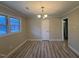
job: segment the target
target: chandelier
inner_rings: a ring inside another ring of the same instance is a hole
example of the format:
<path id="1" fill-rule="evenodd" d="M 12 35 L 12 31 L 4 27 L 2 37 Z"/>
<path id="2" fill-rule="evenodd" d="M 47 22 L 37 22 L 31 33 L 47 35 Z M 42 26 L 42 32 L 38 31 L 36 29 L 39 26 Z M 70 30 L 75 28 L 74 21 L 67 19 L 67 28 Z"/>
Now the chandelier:
<path id="1" fill-rule="evenodd" d="M 48 17 L 48 15 L 46 14 L 44 14 L 44 8 L 46 8 L 42 6 L 41 9 L 42 9 L 42 13 L 36 16 L 39 18 L 44 19 Z"/>

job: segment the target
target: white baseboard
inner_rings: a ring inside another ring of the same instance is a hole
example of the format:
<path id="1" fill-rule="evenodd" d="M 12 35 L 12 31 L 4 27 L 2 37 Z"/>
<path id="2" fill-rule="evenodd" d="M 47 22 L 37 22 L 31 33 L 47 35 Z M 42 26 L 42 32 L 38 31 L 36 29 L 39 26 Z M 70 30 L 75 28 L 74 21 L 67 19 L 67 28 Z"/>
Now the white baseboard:
<path id="1" fill-rule="evenodd" d="M 49 39 L 49 41 L 64 41 L 61 39 Z"/>
<path id="2" fill-rule="evenodd" d="M 28 39 L 28 41 L 42 41 L 42 39 Z"/>
<path id="3" fill-rule="evenodd" d="M 67 46 L 79 56 L 79 52 L 70 45 Z"/>
<path id="4" fill-rule="evenodd" d="M 9 56 L 22 46 L 22 45 L 26 43 L 27 40 L 26 40 L 23 42 L 15 48 L 7 55 L 3 58 L 5 58 L 9 57 Z"/>
<path id="5" fill-rule="evenodd" d="M 42 41 L 44 39 L 27 39 L 30 41 Z M 53 41 L 64 41 L 61 39 L 48 39 L 46 40 Z"/>

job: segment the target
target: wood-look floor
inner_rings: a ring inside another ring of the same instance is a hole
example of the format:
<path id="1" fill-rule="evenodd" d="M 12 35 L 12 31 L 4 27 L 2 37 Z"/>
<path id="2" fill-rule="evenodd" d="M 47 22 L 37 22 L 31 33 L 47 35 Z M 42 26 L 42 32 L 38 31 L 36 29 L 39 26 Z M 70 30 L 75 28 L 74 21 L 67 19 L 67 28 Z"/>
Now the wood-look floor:
<path id="1" fill-rule="evenodd" d="M 77 55 L 70 50 L 65 42 L 60 42 L 46 41 L 27 41 L 23 46 L 16 51 L 16 52 L 9 56 L 11 58 L 74 58 L 79 57 Z"/>

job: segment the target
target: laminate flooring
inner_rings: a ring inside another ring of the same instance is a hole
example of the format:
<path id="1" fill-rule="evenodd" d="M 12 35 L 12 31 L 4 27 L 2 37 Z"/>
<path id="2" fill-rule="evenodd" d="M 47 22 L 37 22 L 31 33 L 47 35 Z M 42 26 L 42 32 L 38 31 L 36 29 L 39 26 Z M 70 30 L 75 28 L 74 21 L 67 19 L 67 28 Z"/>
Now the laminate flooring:
<path id="1" fill-rule="evenodd" d="M 15 52 L 11 55 L 10 54 L 9 58 L 77 58 L 78 56 L 67 46 L 67 42 L 57 41 L 28 41 Z"/>

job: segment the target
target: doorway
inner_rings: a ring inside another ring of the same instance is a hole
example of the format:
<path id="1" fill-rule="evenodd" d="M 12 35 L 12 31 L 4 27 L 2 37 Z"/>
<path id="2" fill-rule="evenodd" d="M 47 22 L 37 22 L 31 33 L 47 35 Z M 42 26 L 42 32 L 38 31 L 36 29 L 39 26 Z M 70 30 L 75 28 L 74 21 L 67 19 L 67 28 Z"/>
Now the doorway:
<path id="1" fill-rule="evenodd" d="M 68 18 L 64 19 L 63 20 L 63 38 L 64 40 L 68 40 Z"/>
<path id="2" fill-rule="evenodd" d="M 42 22 L 42 40 L 49 40 L 49 20 L 47 19 L 43 19 Z"/>

